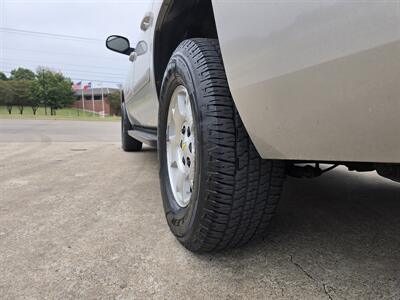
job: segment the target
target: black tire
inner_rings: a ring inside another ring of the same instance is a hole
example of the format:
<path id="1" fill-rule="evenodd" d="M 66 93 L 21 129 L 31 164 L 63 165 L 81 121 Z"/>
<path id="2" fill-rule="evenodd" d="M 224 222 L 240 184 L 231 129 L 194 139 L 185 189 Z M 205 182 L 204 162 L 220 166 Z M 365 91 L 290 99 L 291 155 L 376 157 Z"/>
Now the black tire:
<path id="1" fill-rule="evenodd" d="M 185 247 L 194 252 L 206 252 L 240 246 L 265 233 L 278 204 L 284 180 L 285 162 L 261 159 L 246 131 L 231 96 L 226 77 L 218 42 L 212 39 L 197 38 L 184 41 L 177 47 L 170 60 L 165 73 L 162 86 L 159 114 L 159 151 L 161 192 L 167 221 L 172 232 Z M 196 156 L 195 177 L 192 197 L 188 206 L 184 208 L 179 207 L 174 199 L 168 175 L 166 148 L 166 131 L 169 105 L 172 93 L 178 85 L 184 85 L 189 92 L 195 122 L 196 138 Z"/>
<path id="2" fill-rule="evenodd" d="M 121 105 L 121 133 L 122 149 L 126 152 L 134 152 L 141 151 L 142 149 L 142 143 L 139 141 L 133 138 L 128 134 L 128 130 L 132 130 L 132 125 L 129 120 L 126 114 L 126 110 L 123 102 Z"/>

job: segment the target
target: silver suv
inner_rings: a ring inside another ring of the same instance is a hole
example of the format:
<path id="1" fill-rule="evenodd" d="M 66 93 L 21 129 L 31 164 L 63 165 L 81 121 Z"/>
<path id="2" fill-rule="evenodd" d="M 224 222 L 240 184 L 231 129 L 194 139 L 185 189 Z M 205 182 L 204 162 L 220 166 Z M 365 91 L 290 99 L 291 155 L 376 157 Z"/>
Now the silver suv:
<path id="1" fill-rule="evenodd" d="M 400 19 L 397 1 L 254 1 L 166 0 L 151 2 L 136 33 L 138 42 L 134 49 L 126 38 L 114 35 L 108 38 L 106 44 L 109 49 L 127 55 L 132 67 L 125 85 L 122 106 L 122 146 L 125 151 L 140 151 L 143 143 L 158 147 L 160 170 L 160 184 L 166 218 L 171 231 L 184 246 L 193 251 L 213 251 L 241 245 L 266 233 L 280 197 L 285 176 L 316 177 L 340 164 L 356 171 L 374 171 L 393 180 L 400 181 L 400 139 L 398 135 L 400 124 Z"/>

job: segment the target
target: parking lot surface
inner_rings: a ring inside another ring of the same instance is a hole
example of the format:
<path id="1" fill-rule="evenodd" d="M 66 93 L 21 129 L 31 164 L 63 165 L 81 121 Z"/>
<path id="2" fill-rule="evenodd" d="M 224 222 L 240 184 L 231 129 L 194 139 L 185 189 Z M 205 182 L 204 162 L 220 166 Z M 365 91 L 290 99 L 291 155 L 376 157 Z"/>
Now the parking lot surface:
<path id="1" fill-rule="evenodd" d="M 214 254 L 198 255 L 185 251 L 170 233 L 164 218 L 159 188 L 156 150 L 148 148 L 139 153 L 124 153 L 119 146 L 119 123 L 101 122 L 0 120 L 0 298 L 7 299 L 213 299 L 400 299 L 400 185 L 379 177 L 374 172 L 361 174 L 347 172 L 344 167 L 313 180 L 287 179 L 280 207 L 269 234 L 264 240 L 251 243 L 245 247 Z"/>

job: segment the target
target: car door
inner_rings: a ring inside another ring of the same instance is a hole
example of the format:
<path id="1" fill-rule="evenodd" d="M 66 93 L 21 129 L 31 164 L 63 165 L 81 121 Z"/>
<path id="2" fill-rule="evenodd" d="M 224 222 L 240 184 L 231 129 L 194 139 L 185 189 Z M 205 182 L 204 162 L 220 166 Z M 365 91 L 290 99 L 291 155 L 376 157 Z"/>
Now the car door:
<path id="1" fill-rule="evenodd" d="M 153 1 L 150 1 L 147 8 L 143 13 L 143 18 L 138 26 L 140 28 L 136 37 L 135 38 L 137 43 L 132 45 L 136 48 L 135 53 L 130 56 L 130 60 L 132 65 L 129 77 L 126 83 L 127 87 L 126 103 L 128 115 L 133 124 L 149 127 L 157 127 L 158 102 L 154 84 L 151 79 L 151 58 L 154 30 L 154 15 L 152 10 L 153 6 Z"/>

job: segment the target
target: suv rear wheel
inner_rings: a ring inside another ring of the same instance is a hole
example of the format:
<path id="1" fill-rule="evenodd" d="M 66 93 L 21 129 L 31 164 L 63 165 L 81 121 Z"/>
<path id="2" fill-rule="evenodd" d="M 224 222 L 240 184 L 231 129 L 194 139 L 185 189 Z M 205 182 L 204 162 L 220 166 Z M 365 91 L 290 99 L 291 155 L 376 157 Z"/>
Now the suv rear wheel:
<path id="1" fill-rule="evenodd" d="M 168 225 L 173 233 L 181 243 L 191 251 L 200 252 L 218 250 L 243 245 L 252 239 L 264 234 L 276 209 L 283 185 L 285 170 L 284 162 L 261 159 L 245 129 L 231 97 L 217 41 L 210 39 L 190 39 L 181 43 L 173 54 L 167 67 L 162 84 L 159 117 L 158 140 L 160 168 L 160 180 L 163 202 Z"/>
<path id="2" fill-rule="evenodd" d="M 128 134 L 128 131 L 133 129 L 132 125 L 129 120 L 127 116 L 125 105 L 123 102 L 121 105 L 121 135 L 122 149 L 127 152 L 136 152 L 141 150 L 142 148 L 142 143 L 139 141 L 135 139 Z"/>

